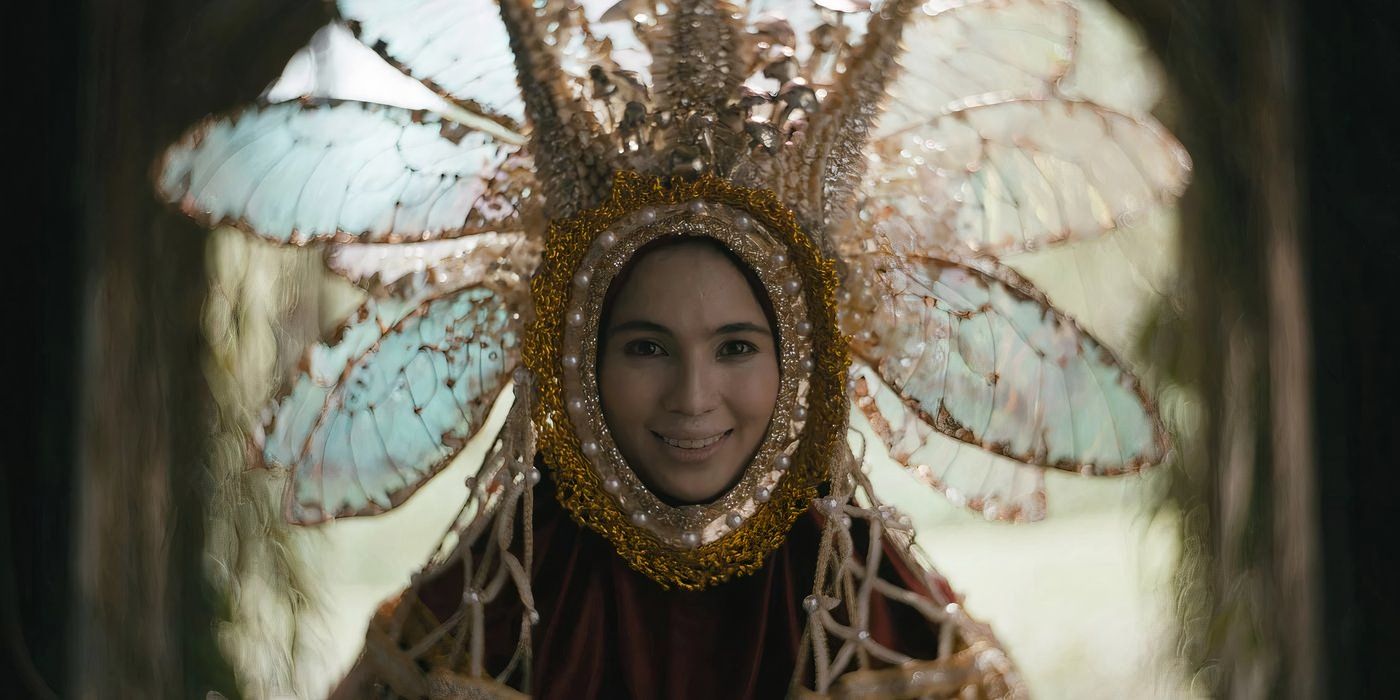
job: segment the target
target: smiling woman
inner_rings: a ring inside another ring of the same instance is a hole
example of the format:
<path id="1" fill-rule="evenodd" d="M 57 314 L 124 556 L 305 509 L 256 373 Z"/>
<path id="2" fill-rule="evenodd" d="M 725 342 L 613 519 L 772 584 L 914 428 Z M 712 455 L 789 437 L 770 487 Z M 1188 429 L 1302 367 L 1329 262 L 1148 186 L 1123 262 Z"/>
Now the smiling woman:
<path id="1" fill-rule="evenodd" d="M 678 504 L 709 502 L 733 486 L 759 447 L 777 402 L 779 382 L 778 345 L 765 292 L 743 264 L 711 238 L 663 238 L 637 254 L 628 270 L 612 283 L 612 306 L 605 308 L 600 341 L 599 384 L 604 415 L 623 456 L 649 487 Z"/>
<path id="2" fill-rule="evenodd" d="M 913 477 L 991 519 L 1032 520 L 1045 516 L 1044 468 L 1098 476 L 1132 473 L 1163 460 L 1170 447 L 1153 401 L 1126 366 L 1000 258 L 1102 234 L 1181 191 L 1190 160 L 1135 99 L 1113 109 L 1075 87 L 1080 27 L 1074 7 L 1058 0 L 939 3 L 832 0 L 541 3 L 521 0 L 340 0 L 335 12 L 359 41 L 448 101 L 425 112 L 327 95 L 257 105 L 196 124 L 157 163 L 160 196 L 201 223 L 234 226 L 284 247 L 326 246 L 326 266 L 363 287 L 368 297 L 306 361 L 250 433 L 261 463 L 289 473 L 281 506 L 286 519 L 306 525 L 398 509 L 480 435 L 492 448 L 470 464 L 465 497 L 428 563 L 370 624 L 363 655 L 342 689 L 414 697 L 513 696 L 518 690 L 544 697 L 1015 696 L 1023 693 L 1015 667 L 914 546 L 911 519 L 892 508 L 866 475 L 866 441 L 849 440 L 853 406 L 880 448 Z M 493 404 L 509 411 L 496 434 Z"/>

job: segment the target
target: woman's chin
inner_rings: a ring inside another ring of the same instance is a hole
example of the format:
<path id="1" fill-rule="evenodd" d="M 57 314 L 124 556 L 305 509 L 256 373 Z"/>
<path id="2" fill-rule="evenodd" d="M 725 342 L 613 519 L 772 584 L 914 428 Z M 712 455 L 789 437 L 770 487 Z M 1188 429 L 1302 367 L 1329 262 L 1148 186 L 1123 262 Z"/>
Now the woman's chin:
<path id="1" fill-rule="evenodd" d="M 682 483 L 674 482 L 658 483 L 658 489 L 662 495 L 681 504 L 690 505 L 698 505 L 708 503 L 723 495 L 728 483 L 713 483 L 713 480 L 704 480 L 704 482 L 691 482 L 687 481 Z"/>

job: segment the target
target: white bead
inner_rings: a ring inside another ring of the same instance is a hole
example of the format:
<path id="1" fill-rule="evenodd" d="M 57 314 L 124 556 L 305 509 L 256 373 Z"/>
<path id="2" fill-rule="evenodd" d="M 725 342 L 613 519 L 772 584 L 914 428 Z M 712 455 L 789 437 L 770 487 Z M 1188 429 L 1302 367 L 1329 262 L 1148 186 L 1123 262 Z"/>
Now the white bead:
<path id="1" fill-rule="evenodd" d="M 585 403 L 581 398 L 575 397 L 568 400 L 568 404 L 567 404 L 569 412 L 573 414 L 582 414 L 585 408 Z"/>
<path id="2" fill-rule="evenodd" d="M 753 221 L 749 215 L 741 213 L 736 215 L 733 221 L 735 227 L 741 231 L 746 231 L 752 227 Z"/>
<path id="3" fill-rule="evenodd" d="M 574 278 L 574 284 L 579 287 L 587 287 L 591 281 L 591 276 L 589 272 L 585 271 L 579 271 Z"/>
<path id="4" fill-rule="evenodd" d="M 573 311 L 568 314 L 567 319 L 567 323 L 571 326 L 581 326 L 584 320 L 584 314 L 579 311 Z"/>
<path id="5" fill-rule="evenodd" d="M 580 363 L 580 358 L 576 355 L 565 355 L 562 359 L 562 363 L 565 368 L 572 369 L 576 369 Z"/>
<path id="6" fill-rule="evenodd" d="M 804 372 L 809 372 L 813 371 L 815 367 L 815 363 L 811 357 L 803 357 L 800 364 L 801 367 Z"/>
<path id="7" fill-rule="evenodd" d="M 812 324 L 807 321 L 799 321 L 796 326 L 796 331 L 799 336 L 808 336 L 812 331 Z"/>
<path id="8" fill-rule="evenodd" d="M 705 202 L 697 199 L 688 203 L 687 208 L 693 214 L 700 215 L 706 213 L 707 208 Z"/>
<path id="9" fill-rule="evenodd" d="M 600 448 L 597 442 L 587 441 L 582 444 L 582 450 L 584 454 L 590 457 L 598 455 Z"/>
<path id="10" fill-rule="evenodd" d="M 754 500 L 759 503 L 767 502 L 771 497 L 771 491 L 766 487 L 760 487 L 755 493 Z"/>
<path id="11" fill-rule="evenodd" d="M 638 511 L 631 514 L 630 519 L 633 524 L 634 525 L 639 527 L 647 525 L 648 518 L 645 512 Z"/>
<path id="12" fill-rule="evenodd" d="M 468 604 L 474 604 L 479 603 L 481 599 L 479 592 L 475 589 L 468 588 L 463 595 L 463 601 Z"/>
<path id="13" fill-rule="evenodd" d="M 803 601 L 803 608 L 809 613 L 815 613 L 819 606 L 819 601 L 816 595 L 807 595 Z"/>
<path id="14" fill-rule="evenodd" d="M 534 610 L 530 610 L 527 614 L 527 618 L 528 622 L 532 625 L 538 624 L 540 620 L 540 616 L 538 612 Z"/>
<path id="15" fill-rule="evenodd" d="M 527 474 L 527 482 L 532 486 L 539 483 L 542 477 L 540 470 L 532 467 Z"/>
<path id="16" fill-rule="evenodd" d="M 609 248 L 616 244 L 617 240 L 617 237 L 615 233 L 611 231 L 606 231 L 598 237 L 598 244 L 605 249 Z"/>
<path id="17" fill-rule="evenodd" d="M 792 461 L 791 456 L 785 453 L 777 456 L 775 460 L 775 468 L 779 471 L 785 471 L 790 468 Z"/>
<path id="18" fill-rule="evenodd" d="M 870 633 L 866 630 L 859 630 L 856 635 L 858 640 L 864 641 L 870 639 Z"/>
<path id="19" fill-rule="evenodd" d="M 616 494 L 620 489 L 621 485 L 618 479 L 610 477 L 603 482 L 602 486 L 605 492 Z"/>
<path id="20" fill-rule="evenodd" d="M 694 532 L 686 532 L 681 535 L 681 541 L 682 545 L 688 548 L 693 548 L 699 545 L 699 535 Z"/>
<path id="21" fill-rule="evenodd" d="M 783 283 L 783 288 L 786 293 L 790 295 L 795 295 L 800 292 L 801 288 L 800 280 L 794 279 L 789 279 Z"/>
<path id="22" fill-rule="evenodd" d="M 796 420 L 801 421 L 807 420 L 808 411 L 806 407 L 799 405 L 794 408 L 793 415 Z"/>
<path id="23" fill-rule="evenodd" d="M 743 522 L 743 517 L 738 513 L 731 512 L 726 518 L 726 525 L 732 529 L 737 529 Z"/>
<path id="24" fill-rule="evenodd" d="M 777 252 L 772 254 L 770 259 L 773 266 L 778 267 L 786 266 L 788 258 L 784 252 Z"/>
<path id="25" fill-rule="evenodd" d="M 640 211 L 638 215 L 639 221 L 643 224 L 650 224 L 654 222 L 656 218 L 656 211 L 651 208 L 645 208 Z"/>

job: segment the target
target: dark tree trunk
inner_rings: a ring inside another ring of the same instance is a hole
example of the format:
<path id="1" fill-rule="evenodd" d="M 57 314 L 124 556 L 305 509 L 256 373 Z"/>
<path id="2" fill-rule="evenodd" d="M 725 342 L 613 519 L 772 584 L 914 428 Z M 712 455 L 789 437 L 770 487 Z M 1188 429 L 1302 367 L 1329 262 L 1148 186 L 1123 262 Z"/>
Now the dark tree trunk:
<path id="1" fill-rule="evenodd" d="M 26 8 L 34 21 L 18 20 L 41 59 L 13 67 L 43 84 L 39 100 L 20 102 L 13 115 L 38 121 L 40 154 L 9 163 L 12 176 L 44 162 L 41 224 L 14 233 L 38 238 L 35 260 L 19 272 L 38 302 L 39 345 L 23 345 L 14 373 L 39 368 L 38 402 L 14 466 L 7 464 L 5 539 L 14 579 L 5 583 L 7 658 L 24 697 L 56 692 L 65 697 L 202 697 L 211 690 L 237 694 L 214 640 L 217 606 L 204 582 L 205 440 L 209 432 L 208 395 L 201 373 L 200 311 L 204 295 L 204 232 L 158 204 L 152 193 L 150 166 L 160 149 L 203 115 L 255 98 L 326 18 L 322 4 L 313 0 L 239 0 L 124 2 L 83 2 L 76 8 Z M 14 205 L 28 211 L 40 208 L 20 198 Z"/>
<path id="2" fill-rule="evenodd" d="M 1395 664 L 1380 657 L 1394 650 L 1394 583 L 1381 584 L 1379 547 L 1396 515 L 1389 475 L 1398 456 L 1395 345 L 1381 334 L 1394 317 L 1391 283 L 1400 269 L 1393 183 L 1393 109 L 1385 100 L 1400 80 L 1395 71 L 1397 26 L 1378 2 L 1113 0 L 1120 9 L 1139 22 L 1174 84 L 1180 112 L 1175 128 L 1195 160 L 1195 179 L 1182 204 L 1183 269 L 1189 307 L 1180 333 L 1187 350 L 1184 374 L 1204 398 L 1206 424 L 1201 434 L 1188 437 L 1180 489 L 1187 516 L 1187 551 L 1200 547 L 1196 584 L 1188 584 L 1187 639 L 1212 693 L 1228 697 L 1375 697 L 1392 687 Z"/>

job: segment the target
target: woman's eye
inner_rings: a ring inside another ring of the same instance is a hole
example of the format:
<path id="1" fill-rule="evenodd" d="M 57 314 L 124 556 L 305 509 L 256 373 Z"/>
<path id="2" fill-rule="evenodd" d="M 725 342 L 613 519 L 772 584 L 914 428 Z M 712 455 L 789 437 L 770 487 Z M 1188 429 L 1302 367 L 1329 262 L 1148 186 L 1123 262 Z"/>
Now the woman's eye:
<path id="1" fill-rule="evenodd" d="M 646 340 L 635 340 L 625 344 L 623 349 L 626 354 L 634 356 L 648 356 L 665 355 L 664 349 L 658 344 L 652 341 Z"/>
<path id="2" fill-rule="evenodd" d="M 759 350 L 754 344 L 746 341 L 732 340 L 721 344 L 718 355 L 723 356 L 741 356 L 755 353 Z"/>

